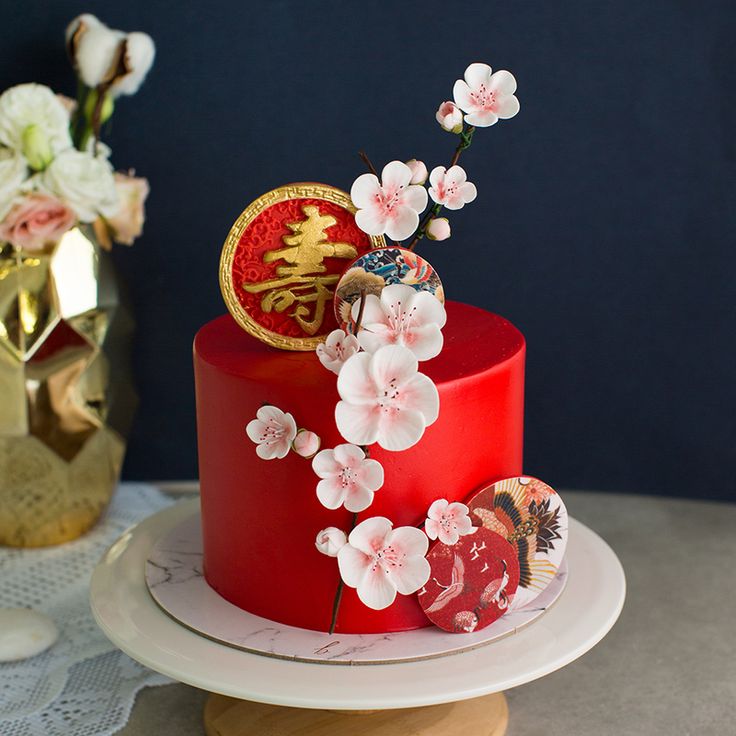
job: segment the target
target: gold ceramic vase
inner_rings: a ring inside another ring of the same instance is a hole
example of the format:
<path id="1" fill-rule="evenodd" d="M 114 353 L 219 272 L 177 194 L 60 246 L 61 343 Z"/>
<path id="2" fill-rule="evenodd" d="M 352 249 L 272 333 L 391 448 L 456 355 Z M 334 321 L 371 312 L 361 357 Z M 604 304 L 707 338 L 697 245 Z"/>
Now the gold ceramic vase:
<path id="1" fill-rule="evenodd" d="M 67 232 L 55 246 L 40 254 L 22 253 L 8 243 L 0 244 L 0 544 L 27 547 L 57 544 L 79 537 L 95 523 L 108 504 L 118 480 L 125 451 L 125 439 L 137 401 L 129 378 L 128 349 L 133 323 L 120 304 L 118 286 L 108 253 L 102 251 L 91 229 L 79 227 Z"/>

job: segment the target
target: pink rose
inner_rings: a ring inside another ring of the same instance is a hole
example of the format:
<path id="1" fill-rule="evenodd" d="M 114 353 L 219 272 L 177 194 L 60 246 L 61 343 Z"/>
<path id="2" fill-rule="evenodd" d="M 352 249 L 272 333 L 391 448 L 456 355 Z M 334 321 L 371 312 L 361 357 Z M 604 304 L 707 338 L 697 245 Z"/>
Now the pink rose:
<path id="1" fill-rule="evenodd" d="M 115 184 L 120 204 L 118 212 L 107 220 L 115 241 L 125 245 L 132 245 L 135 239 L 141 235 L 145 218 L 144 204 L 149 192 L 149 185 L 147 179 L 117 172 L 115 176 Z"/>
<path id="2" fill-rule="evenodd" d="M 9 242 L 19 249 L 31 252 L 42 251 L 46 245 L 57 242 L 61 236 L 74 226 L 77 220 L 76 214 L 67 206 L 59 200 L 46 194 L 32 194 L 13 207 L 0 225 L 0 240 Z"/>

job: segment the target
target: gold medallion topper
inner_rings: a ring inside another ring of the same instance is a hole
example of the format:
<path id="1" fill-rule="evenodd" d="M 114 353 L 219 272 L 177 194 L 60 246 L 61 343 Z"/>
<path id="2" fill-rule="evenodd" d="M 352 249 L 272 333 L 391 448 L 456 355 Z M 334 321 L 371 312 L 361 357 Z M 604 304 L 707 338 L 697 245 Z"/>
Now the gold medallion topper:
<path id="1" fill-rule="evenodd" d="M 337 326 L 333 308 L 335 287 L 347 265 L 371 249 L 385 246 L 383 237 L 367 236 L 355 223 L 355 209 L 348 194 L 331 186 L 313 183 L 286 185 L 263 195 L 247 207 L 234 224 L 224 245 L 220 265 L 220 285 L 228 309 L 237 322 L 248 332 L 271 346 L 292 350 L 312 350 Z"/>

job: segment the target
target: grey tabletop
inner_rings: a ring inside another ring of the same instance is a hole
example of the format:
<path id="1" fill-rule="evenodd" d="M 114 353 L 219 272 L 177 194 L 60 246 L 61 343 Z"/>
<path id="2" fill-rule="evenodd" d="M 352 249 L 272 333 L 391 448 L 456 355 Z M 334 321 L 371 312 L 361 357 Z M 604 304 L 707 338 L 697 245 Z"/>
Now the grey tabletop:
<path id="1" fill-rule="evenodd" d="M 590 492 L 565 492 L 563 496 L 571 514 L 600 534 L 616 551 L 626 571 L 628 588 L 626 605 L 616 626 L 597 647 L 570 665 L 546 677 L 507 692 L 510 709 L 508 736 L 566 736 L 579 734 L 601 736 L 649 736 L 659 734 L 736 734 L 736 581 L 733 570 L 736 553 L 736 505 Z M 121 736 L 202 736 L 202 711 L 207 694 L 179 683 L 141 691 L 127 726 L 120 732 Z"/>

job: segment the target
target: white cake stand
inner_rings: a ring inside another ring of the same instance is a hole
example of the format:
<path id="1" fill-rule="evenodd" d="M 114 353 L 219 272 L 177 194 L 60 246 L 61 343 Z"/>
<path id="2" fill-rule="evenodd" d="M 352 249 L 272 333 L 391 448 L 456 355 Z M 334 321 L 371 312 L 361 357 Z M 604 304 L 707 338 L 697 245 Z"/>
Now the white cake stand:
<path id="1" fill-rule="evenodd" d="M 177 680 L 213 693 L 205 709 L 205 726 L 208 736 L 323 734 L 453 736 L 457 734 L 499 736 L 505 732 L 508 712 L 502 691 L 542 677 L 574 661 L 598 643 L 616 622 L 625 600 L 625 573 L 610 547 L 588 528 L 571 518 L 567 554 L 570 575 L 567 587 L 554 606 L 535 622 L 511 636 L 479 648 L 440 658 L 381 665 L 348 667 L 298 662 L 257 655 L 217 643 L 189 630 L 164 613 L 151 598 L 144 579 L 144 564 L 156 540 L 196 511 L 198 499 L 167 508 L 126 532 L 108 551 L 92 574 L 91 607 L 98 624 L 115 645 L 141 663 Z"/>

